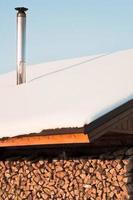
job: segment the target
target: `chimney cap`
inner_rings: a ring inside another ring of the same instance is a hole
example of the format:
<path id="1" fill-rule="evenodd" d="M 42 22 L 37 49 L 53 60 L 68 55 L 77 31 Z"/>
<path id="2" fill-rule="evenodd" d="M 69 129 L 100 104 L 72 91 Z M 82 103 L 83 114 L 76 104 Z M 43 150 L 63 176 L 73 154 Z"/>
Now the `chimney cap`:
<path id="1" fill-rule="evenodd" d="M 28 10 L 28 8 L 22 7 L 16 7 L 15 10 L 19 11 L 17 12 L 22 12 L 22 13 Z"/>

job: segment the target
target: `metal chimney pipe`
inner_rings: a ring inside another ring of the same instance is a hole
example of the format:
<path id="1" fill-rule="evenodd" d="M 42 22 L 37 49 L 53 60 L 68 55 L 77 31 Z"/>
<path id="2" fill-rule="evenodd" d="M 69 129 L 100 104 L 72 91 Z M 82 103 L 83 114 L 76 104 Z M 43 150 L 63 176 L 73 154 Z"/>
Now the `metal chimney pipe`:
<path id="1" fill-rule="evenodd" d="M 27 12 L 28 8 L 21 7 L 18 7 L 14 9 L 18 10 L 17 11 L 17 85 L 19 84 L 26 83 L 26 68 L 25 51 L 26 35 L 26 10 Z"/>

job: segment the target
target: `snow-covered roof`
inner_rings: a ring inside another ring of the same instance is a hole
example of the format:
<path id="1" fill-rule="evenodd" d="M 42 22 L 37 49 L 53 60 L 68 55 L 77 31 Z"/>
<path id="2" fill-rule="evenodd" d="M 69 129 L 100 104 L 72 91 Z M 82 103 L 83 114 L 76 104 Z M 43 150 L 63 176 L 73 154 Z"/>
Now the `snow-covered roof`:
<path id="1" fill-rule="evenodd" d="M 40 132 L 45 129 L 49 129 L 73 127 L 82 127 L 86 124 L 88 124 L 104 114 L 105 114 L 129 100 L 133 98 L 133 49 L 114 53 L 77 58 L 58 61 L 40 64 L 27 67 L 27 83 L 22 85 L 16 86 L 16 72 L 11 72 L 0 76 L 0 137 L 9 137 L 23 134 L 36 133 Z"/>

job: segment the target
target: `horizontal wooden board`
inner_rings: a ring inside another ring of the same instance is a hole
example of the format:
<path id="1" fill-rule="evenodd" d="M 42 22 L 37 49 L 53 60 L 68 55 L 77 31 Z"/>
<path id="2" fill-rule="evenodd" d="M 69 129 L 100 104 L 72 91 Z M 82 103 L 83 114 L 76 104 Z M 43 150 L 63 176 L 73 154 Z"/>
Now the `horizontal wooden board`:
<path id="1" fill-rule="evenodd" d="M 0 147 L 4 147 L 19 146 L 36 145 L 46 145 L 57 144 L 61 144 L 84 143 L 89 143 L 89 140 L 88 135 L 87 135 L 83 133 L 75 133 L 71 134 L 65 134 L 47 135 L 41 135 L 28 136 L 17 137 L 9 138 L 2 140 L 0 140 Z"/>

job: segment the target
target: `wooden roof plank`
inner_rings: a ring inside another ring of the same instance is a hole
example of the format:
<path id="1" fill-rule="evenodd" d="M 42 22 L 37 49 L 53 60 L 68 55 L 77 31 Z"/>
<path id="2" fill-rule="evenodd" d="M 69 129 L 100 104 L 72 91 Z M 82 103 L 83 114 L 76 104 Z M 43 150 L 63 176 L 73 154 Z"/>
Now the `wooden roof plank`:
<path id="1" fill-rule="evenodd" d="M 88 135 L 87 135 L 83 133 L 74 133 L 72 134 L 65 134 L 47 135 L 36 135 L 32 136 L 26 135 L 28 136 L 18 137 L 8 138 L 4 140 L 0 140 L 0 147 L 7 147 L 16 146 L 39 145 L 43 144 L 43 145 L 60 144 L 64 144 L 85 143 L 89 143 L 89 140 Z"/>
<path id="2" fill-rule="evenodd" d="M 113 126 L 118 127 L 119 130 L 119 126 L 124 128 L 124 133 L 126 133 L 128 134 L 128 126 L 127 126 L 125 127 L 125 123 L 126 119 L 127 121 L 129 120 L 131 124 L 130 125 L 130 135 L 132 131 L 133 133 L 133 119 L 132 121 L 133 115 L 133 100 L 131 100 L 117 108 L 103 116 L 93 122 L 88 125 L 85 125 L 85 133 L 89 135 L 90 141 L 93 141 L 112 130 L 115 127 Z M 122 131 L 121 131 L 123 134 L 123 129 L 121 128 Z M 121 125 L 120 123 L 121 121 Z M 131 128 L 132 126 L 132 130 Z M 125 131 L 127 130 L 127 132 Z M 127 127 L 127 129 L 126 128 Z"/>

